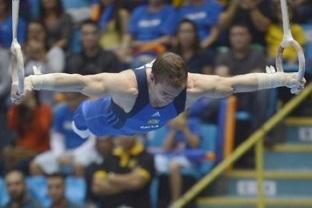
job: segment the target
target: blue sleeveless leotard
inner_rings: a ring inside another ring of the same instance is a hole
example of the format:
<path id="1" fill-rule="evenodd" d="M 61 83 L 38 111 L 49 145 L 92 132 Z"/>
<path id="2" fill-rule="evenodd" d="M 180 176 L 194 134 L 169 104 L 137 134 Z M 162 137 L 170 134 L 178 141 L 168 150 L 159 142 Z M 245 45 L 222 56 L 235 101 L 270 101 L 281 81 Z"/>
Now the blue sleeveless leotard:
<path id="1" fill-rule="evenodd" d="M 134 106 L 128 114 L 116 104 L 113 101 L 111 97 L 102 97 L 95 100 L 86 100 L 79 106 L 74 115 L 73 122 L 73 127 L 74 131 L 83 137 L 88 137 L 83 133 L 86 131 L 96 136 L 111 135 L 132 135 L 140 133 L 143 133 L 160 128 L 164 125 L 171 119 L 175 117 L 179 114 L 184 111 L 185 107 L 186 93 L 186 88 L 175 98 L 173 102 L 163 107 L 159 108 L 152 107 L 149 100 L 147 80 L 146 71 L 146 67 L 134 70 L 138 86 L 138 94 Z"/>

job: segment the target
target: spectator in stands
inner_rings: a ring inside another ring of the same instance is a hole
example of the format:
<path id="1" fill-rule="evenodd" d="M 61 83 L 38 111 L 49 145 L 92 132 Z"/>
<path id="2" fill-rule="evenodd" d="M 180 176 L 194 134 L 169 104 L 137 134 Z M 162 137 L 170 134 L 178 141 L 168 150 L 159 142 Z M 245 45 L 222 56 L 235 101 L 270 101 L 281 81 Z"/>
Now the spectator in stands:
<path id="1" fill-rule="evenodd" d="M 219 30 L 217 26 L 218 22 L 222 9 L 221 5 L 215 0 L 208 0 L 210 1 L 202 0 L 189 0 L 186 4 L 179 9 L 178 16 L 176 19 L 178 22 L 184 19 L 190 19 L 196 23 L 198 32 L 200 40 L 200 44 L 202 48 L 207 48 L 211 46 L 217 39 L 219 32 Z"/>
<path id="2" fill-rule="evenodd" d="M 101 0 L 101 13 L 99 19 L 99 26 L 101 31 L 102 31 L 100 39 L 100 44 L 102 48 L 107 49 L 113 50 L 119 55 L 118 51 L 117 49 L 121 47 L 122 42 L 125 36 L 127 29 L 129 16 L 129 12 L 125 9 L 121 7 L 122 4 L 120 0 Z M 122 59 L 122 54 L 120 56 Z"/>
<path id="3" fill-rule="evenodd" d="M 85 75 L 88 74 L 94 74 L 104 72 L 117 72 L 120 68 L 120 63 L 118 59 L 115 54 L 109 51 L 103 50 L 99 45 L 99 37 L 100 33 L 98 27 L 96 23 L 92 21 L 87 21 L 82 24 L 81 28 L 82 38 L 81 38 L 83 50 L 81 53 L 76 53 L 72 54 L 67 58 L 66 63 L 66 73 L 77 73 Z"/>
<path id="4" fill-rule="evenodd" d="M 87 203 L 92 204 L 96 202 L 98 197 L 91 191 L 91 187 L 93 174 L 96 170 L 101 168 L 101 164 L 110 157 L 112 157 L 113 147 L 114 149 L 114 143 L 113 145 L 114 138 L 111 136 L 105 136 L 101 137 L 98 137 L 96 140 L 95 150 L 89 152 L 88 156 L 90 161 L 92 161 L 88 166 L 86 169 L 85 173 L 85 177 L 87 184 L 86 199 Z"/>
<path id="5" fill-rule="evenodd" d="M 50 107 L 46 105 L 40 103 L 38 92 L 32 92 L 27 95 L 23 104 L 11 106 L 8 112 L 8 125 L 10 129 L 14 131 L 17 135 L 16 144 L 17 147 L 24 148 L 32 151 L 35 153 L 39 153 L 48 149 L 49 147 L 49 133 L 52 121 L 52 112 Z"/>
<path id="6" fill-rule="evenodd" d="M 39 95 L 36 91 L 27 95 L 24 103 L 19 105 L 13 105 L 8 108 L 7 116 L 8 128 L 16 135 L 12 142 L 8 146 L 4 148 L 4 152 L 5 170 L 18 167 L 28 172 L 28 164 L 31 159 L 37 154 L 47 150 L 49 147 L 49 134 L 52 121 L 52 112 L 50 106 L 41 103 L 39 99 Z"/>
<path id="7" fill-rule="evenodd" d="M 49 73 L 62 72 L 64 68 L 65 64 L 65 55 L 63 50 L 57 46 L 53 46 L 50 48 L 48 48 L 47 43 L 47 34 L 44 27 L 41 23 L 36 21 L 29 22 L 27 33 L 27 39 L 24 47 L 25 61 L 24 59 L 25 65 L 25 74 L 28 75 L 33 73 L 33 66 L 39 66 L 40 71 L 43 73 Z M 55 105 L 54 92 L 40 92 L 40 99 L 43 103 L 47 103 L 51 105 Z"/>
<path id="8" fill-rule="evenodd" d="M 158 54 L 162 53 L 166 50 L 164 46 L 170 43 L 169 28 L 173 26 L 169 24 L 174 12 L 173 7 L 164 3 L 164 0 L 149 0 L 149 3 L 146 5 L 139 6 L 135 8 L 131 15 L 129 22 L 128 29 L 128 33 L 124 39 L 123 48 L 126 50 L 130 48 L 132 50 L 129 55 L 137 56 L 138 62 L 134 64 L 134 68 L 142 64 L 140 59 L 145 58 L 144 62 L 150 61 L 152 59 Z M 148 54 L 148 58 L 144 57 Z"/>
<path id="9" fill-rule="evenodd" d="M 186 19 L 179 23 L 177 30 L 177 36 L 176 34 L 177 41 L 177 45 L 173 48 L 173 52 L 177 53 L 177 54 L 181 55 L 187 64 L 187 66 L 191 73 L 200 73 L 213 74 L 213 58 L 212 54 L 207 51 L 200 48 L 200 41 L 198 35 L 197 28 L 194 22 L 190 20 Z"/>
<path id="10" fill-rule="evenodd" d="M 46 44 L 47 39 L 47 35 L 45 30 L 43 26 L 40 22 L 34 22 L 29 22 L 27 33 L 27 40 L 25 44 L 24 50 L 25 56 L 25 73 L 29 75 L 33 73 L 33 66 L 40 66 L 41 73 L 49 73 L 62 72 L 64 68 L 65 62 L 64 64 L 65 55 L 63 51 L 59 48 L 55 46 L 49 49 Z"/>
<path id="11" fill-rule="evenodd" d="M 101 207 L 119 207 L 123 206 L 128 207 L 142 208 L 151 207 L 150 194 L 150 187 L 151 181 L 154 175 L 154 163 L 153 156 L 147 153 L 142 143 L 137 138 L 129 137 L 121 137 L 119 138 L 115 138 L 117 145 L 113 152 L 113 157 L 109 157 L 105 159 L 100 168 L 93 174 L 92 191 L 97 195 L 101 196 L 102 202 Z"/>
<path id="12" fill-rule="evenodd" d="M 113 141 L 113 137 L 111 136 L 104 136 L 102 137 L 97 137 L 94 150 L 95 151 L 89 152 L 91 154 L 88 154 L 90 162 L 90 165 L 95 164 L 102 164 L 106 157 L 110 156 L 114 147 Z"/>
<path id="13" fill-rule="evenodd" d="M 42 205 L 40 204 L 28 194 L 27 193 L 27 188 L 26 186 L 24 174 L 20 171 L 16 170 L 11 170 L 13 171 L 8 172 L 5 177 L 6 188 L 8 192 L 10 199 L 10 201 L 3 207 L 6 208 L 42 208 Z"/>
<path id="14" fill-rule="evenodd" d="M 271 0 L 234 0 L 229 3 L 228 7 L 225 12 L 222 13 L 220 17 L 219 26 L 223 29 L 229 28 L 232 24 L 236 24 L 238 23 L 242 24 L 246 24 L 250 31 L 251 35 L 253 38 L 253 42 L 261 46 L 265 46 L 265 40 L 264 36 L 268 29 L 271 22 L 272 15 L 274 12 L 271 7 Z"/>
<path id="15" fill-rule="evenodd" d="M 267 46 L 267 53 L 269 58 L 269 62 L 274 63 L 276 58 L 278 49 L 283 39 L 284 34 L 282 24 L 282 16 L 281 12 L 280 1 L 276 0 L 273 1 L 274 11 L 275 11 L 273 21 L 270 25 L 267 32 L 266 36 Z M 298 24 L 292 22 L 294 15 L 294 9 L 291 4 L 289 6 L 288 4 L 289 16 L 290 22 L 291 22 L 290 26 L 291 32 L 294 38 L 299 44 L 303 46 L 305 43 L 305 36 L 303 28 Z M 296 63 L 297 59 L 297 54 L 295 49 L 290 48 L 286 48 L 284 52 L 283 51 L 284 59 L 288 64 L 292 64 Z"/>
<path id="16" fill-rule="evenodd" d="M 66 48 L 69 42 L 71 35 L 73 26 L 73 22 L 72 21 L 71 16 L 63 12 L 63 7 L 61 1 L 62 0 L 40 0 L 40 8 L 41 14 L 40 19 L 42 22 L 47 32 L 47 45 L 48 49 L 55 47 L 62 49 Z"/>
<path id="17" fill-rule="evenodd" d="M 187 119 L 187 115 L 185 113 L 180 115 L 168 124 L 168 130 L 163 145 L 163 149 L 166 155 L 159 154 L 155 156 L 156 169 L 161 173 L 169 173 L 169 181 L 171 201 L 172 202 L 176 201 L 182 194 L 183 181 L 183 177 L 181 172 L 182 168 L 196 168 L 196 162 L 191 160 L 187 156 L 187 150 L 195 150 L 199 148 L 201 142 L 199 128 L 200 130 L 200 123 L 195 120 L 191 120 Z M 160 207 L 165 206 L 163 203 Z M 164 201 L 161 198 L 160 201 Z"/>
<path id="18" fill-rule="evenodd" d="M 50 208 L 78 208 L 82 207 L 75 204 L 65 197 L 65 188 L 66 190 L 65 183 L 65 179 L 63 175 L 56 173 L 47 176 L 47 184 L 48 194 L 52 201 Z"/>
<path id="19" fill-rule="evenodd" d="M 79 176 L 83 175 L 84 166 L 86 166 L 91 162 L 88 159 L 88 154 L 94 150 L 95 143 L 94 138 L 90 138 L 87 140 L 80 137 L 72 130 L 71 126 L 73 114 L 76 108 L 86 97 L 82 95 L 77 93 L 64 93 L 65 102 L 60 104 L 56 106 L 53 114 L 53 127 L 51 132 L 51 136 L 50 143 L 51 148 L 50 150 L 39 155 L 34 159 L 31 165 L 31 171 L 33 175 L 51 174 L 57 172 L 62 172 L 66 173 L 66 170 L 69 169 L 70 173 L 74 170 L 74 173 Z"/>
<path id="20" fill-rule="evenodd" d="M 9 1 L 5 0 L 0 0 L 0 47 L 8 48 L 11 46 L 12 38 L 12 17 L 10 14 Z M 17 38 L 19 42 L 21 45 L 25 42 L 26 36 L 26 22 L 21 18 L 19 18 L 17 34 Z"/>
<path id="21" fill-rule="evenodd" d="M 230 38 L 229 36 L 231 48 L 227 52 L 219 54 L 216 61 L 216 65 L 215 74 L 222 76 L 229 76 L 236 75 L 253 72 L 257 72 L 264 71 L 265 66 L 266 62 L 266 58 L 264 54 L 260 51 L 251 47 L 252 37 L 249 29 L 247 25 L 241 24 L 234 24 L 230 29 Z"/>
<path id="22" fill-rule="evenodd" d="M 251 47 L 252 37 L 248 27 L 243 24 L 234 24 L 230 29 L 230 43 L 231 47 L 227 52 L 219 54 L 216 61 L 216 65 L 215 74 L 222 76 L 230 76 L 253 72 L 264 72 L 266 61 L 266 56 L 259 49 Z M 236 132 L 237 132 L 236 139 L 237 144 L 238 144 L 248 137 L 251 132 L 267 119 L 275 105 L 270 105 L 268 98 L 273 91 L 266 90 L 268 91 L 256 92 L 249 94 L 239 94 L 237 111 L 240 112 L 237 122 L 238 122 Z M 239 163 L 244 166 L 251 165 L 249 162 L 253 159 L 245 157 L 246 161 Z"/>

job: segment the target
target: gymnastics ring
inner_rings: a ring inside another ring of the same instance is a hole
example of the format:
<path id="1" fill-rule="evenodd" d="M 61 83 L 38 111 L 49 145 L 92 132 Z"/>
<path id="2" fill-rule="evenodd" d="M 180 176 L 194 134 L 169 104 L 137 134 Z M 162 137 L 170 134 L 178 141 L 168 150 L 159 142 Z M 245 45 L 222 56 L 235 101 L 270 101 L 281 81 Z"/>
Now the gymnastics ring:
<path id="1" fill-rule="evenodd" d="M 277 71 L 282 72 L 284 72 L 283 66 L 283 62 L 282 57 L 283 59 L 283 53 L 284 49 L 288 46 L 295 48 L 298 57 L 299 65 L 298 77 L 298 81 L 300 81 L 304 78 L 305 70 L 305 59 L 303 50 L 299 43 L 293 38 L 290 28 L 289 24 L 289 20 L 288 9 L 286 0 L 281 0 L 281 8 L 282 12 L 283 28 L 284 34 L 283 39 L 278 49 L 278 53 L 276 59 L 276 65 Z"/>
<path id="2" fill-rule="evenodd" d="M 16 56 L 20 58 L 19 59 L 20 62 L 16 68 L 16 70 L 13 70 L 12 73 L 12 80 L 14 87 L 18 88 L 17 89 L 17 91 L 21 96 L 24 92 L 24 66 L 23 55 L 21 52 L 21 50 L 15 51 L 17 53 Z M 17 40 L 17 30 L 19 15 L 19 8 L 20 0 L 12 0 L 12 45 L 15 44 L 19 46 L 17 47 L 20 47 Z"/>

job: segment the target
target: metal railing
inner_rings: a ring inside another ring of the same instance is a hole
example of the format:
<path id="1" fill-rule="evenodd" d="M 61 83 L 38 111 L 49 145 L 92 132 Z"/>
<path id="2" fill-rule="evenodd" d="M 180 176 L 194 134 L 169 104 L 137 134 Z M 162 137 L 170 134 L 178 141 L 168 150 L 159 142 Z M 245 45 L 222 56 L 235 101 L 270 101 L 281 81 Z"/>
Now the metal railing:
<path id="1" fill-rule="evenodd" d="M 251 148 L 256 144 L 256 171 L 258 196 L 257 199 L 257 208 L 264 208 L 266 200 L 265 198 L 264 183 L 264 152 L 263 137 L 279 123 L 293 110 L 301 103 L 310 95 L 312 94 L 312 84 L 310 83 L 301 93 L 284 105 L 282 109 L 273 116 L 260 128 L 256 131 L 242 144 L 228 157 L 216 166 L 209 174 L 205 176 L 187 192 L 174 203 L 172 207 L 177 208 L 181 208 L 190 202 L 210 184 L 232 164 Z"/>

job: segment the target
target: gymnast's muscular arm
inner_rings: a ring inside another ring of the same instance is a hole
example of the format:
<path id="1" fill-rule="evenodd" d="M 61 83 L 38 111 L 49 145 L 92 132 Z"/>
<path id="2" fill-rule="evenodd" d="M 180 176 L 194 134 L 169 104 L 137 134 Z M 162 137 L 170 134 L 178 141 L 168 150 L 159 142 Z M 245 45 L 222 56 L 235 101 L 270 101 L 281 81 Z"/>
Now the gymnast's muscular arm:
<path id="1" fill-rule="evenodd" d="M 127 70 L 119 73 L 103 73 L 92 75 L 86 75 L 59 73 L 42 74 L 38 74 L 27 76 L 24 80 L 24 92 L 23 94 L 19 94 L 16 88 L 12 84 L 11 94 L 11 98 L 14 103 L 18 103 L 22 102 L 24 94 L 28 92 L 26 91 L 39 90 L 61 91 L 64 92 L 79 92 L 88 96 L 104 96 L 108 95 L 113 97 L 118 96 L 126 97 L 128 95 L 135 93 L 136 88 L 135 75 L 131 70 Z M 12 70 L 17 70 L 15 62 L 19 62 L 21 58 L 16 55 L 19 51 L 21 54 L 21 49 L 18 43 L 11 46 L 13 56 L 17 58 L 11 64 L 16 67 Z"/>
<path id="2" fill-rule="evenodd" d="M 88 96 L 105 96 L 109 95 L 111 96 L 116 95 L 121 95 L 125 94 L 134 87 L 131 84 L 131 80 L 134 75 L 132 75 L 130 70 L 129 70 L 118 73 L 103 73 L 92 75 L 67 74 L 65 73 L 54 73 L 38 75 L 31 75 L 25 78 L 25 90 L 45 90 L 67 92 L 79 92 Z"/>
<path id="3" fill-rule="evenodd" d="M 235 76 L 231 77 L 222 77 L 214 75 L 206 75 L 189 73 L 187 91 L 187 105 L 189 106 L 199 98 L 203 96 L 214 98 L 221 98 L 226 97 L 235 93 L 250 92 L 265 89 L 275 88 L 284 86 L 292 89 L 293 94 L 303 89 L 306 80 L 297 81 L 297 73 L 273 72 L 275 73 L 253 73 L 242 75 Z"/>

